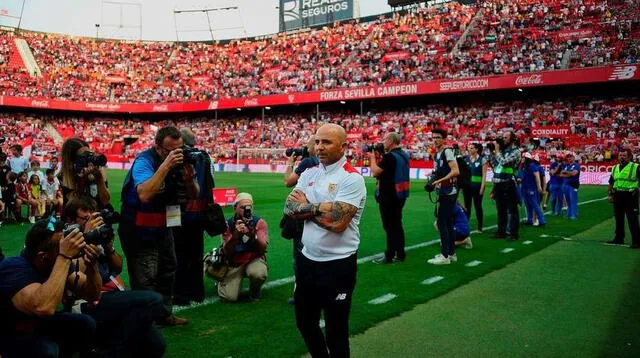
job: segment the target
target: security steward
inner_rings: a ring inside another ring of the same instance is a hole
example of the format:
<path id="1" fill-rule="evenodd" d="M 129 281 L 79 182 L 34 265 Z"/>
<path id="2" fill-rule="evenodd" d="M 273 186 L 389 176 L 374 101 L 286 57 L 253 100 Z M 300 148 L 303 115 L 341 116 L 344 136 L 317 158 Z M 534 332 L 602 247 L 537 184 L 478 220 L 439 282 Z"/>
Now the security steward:
<path id="1" fill-rule="evenodd" d="M 402 223 L 402 211 L 409 194 L 410 185 L 409 178 L 409 155 L 400 147 L 401 141 L 398 133 L 390 132 L 382 139 L 385 153 L 377 164 L 374 151 L 369 151 L 370 167 L 373 176 L 379 180 L 379 189 L 376 193 L 376 198 L 379 206 L 383 227 L 386 233 L 386 248 L 384 257 L 375 260 L 376 263 L 387 264 L 404 261 L 406 257 L 405 248 L 405 235 Z"/>
<path id="2" fill-rule="evenodd" d="M 609 202 L 613 203 L 616 226 L 614 239 L 606 243 L 617 245 L 624 245 L 625 231 L 624 224 L 626 215 L 632 239 L 631 248 L 635 249 L 640 248 L 640 230 L 638 217 L 639 213 L 639 192 L 638 179 L 640 176 L 640 164 L 631 162 L 632 156 L 631 150 L 625 149 L 619 153 L 619 164 L 614 166 L 609 182 L 608 197 Z"/>

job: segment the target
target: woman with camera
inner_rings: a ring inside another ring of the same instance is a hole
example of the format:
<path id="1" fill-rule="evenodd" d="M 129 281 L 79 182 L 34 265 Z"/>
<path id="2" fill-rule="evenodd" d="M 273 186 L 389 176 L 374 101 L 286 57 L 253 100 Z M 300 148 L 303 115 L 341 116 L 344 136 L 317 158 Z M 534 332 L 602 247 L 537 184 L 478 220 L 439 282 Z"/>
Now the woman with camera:
<path id="1" fill-rule="evenodd" d="M 96 201 L 98 205 L 98 210 L 109 206 L 110 198 L 106 168 L 106 158 L 102 155 L 96 155 L 91 150 L 88 143 L 78 138 L 70 138 L 63 143 L 62 150 L 62 161 L 61 176 L 60 180 L 65 204 L 72 198 L 85 195 L 90 197 Z"/>

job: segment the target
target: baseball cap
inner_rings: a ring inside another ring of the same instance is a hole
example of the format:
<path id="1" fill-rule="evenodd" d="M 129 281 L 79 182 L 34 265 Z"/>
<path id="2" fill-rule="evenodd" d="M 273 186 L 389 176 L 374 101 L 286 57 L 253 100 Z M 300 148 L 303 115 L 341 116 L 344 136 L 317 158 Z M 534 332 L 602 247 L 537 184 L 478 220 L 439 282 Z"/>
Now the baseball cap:
<path id="1" fill-rule="evenodd" d="M 253 199 L 251 194 L 244 192 L 238 194 L 234 203 L 234 205 L 237 205 L 240 201 L 245 200 L 250 200 L 253 205 Z"/>

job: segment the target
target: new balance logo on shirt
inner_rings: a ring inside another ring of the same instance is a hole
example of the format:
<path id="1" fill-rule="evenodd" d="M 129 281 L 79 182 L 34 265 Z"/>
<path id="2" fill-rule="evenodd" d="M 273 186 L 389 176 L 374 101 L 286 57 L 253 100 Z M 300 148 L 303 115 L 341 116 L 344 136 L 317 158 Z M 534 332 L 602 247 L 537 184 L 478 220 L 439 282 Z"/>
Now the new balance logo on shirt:
<path id="1" fill-rule="evenodd" d="M 347 295 L 346 293 L 339 293 L 335 299 L 335 301 L 341 301 L 346 299 Z"/>

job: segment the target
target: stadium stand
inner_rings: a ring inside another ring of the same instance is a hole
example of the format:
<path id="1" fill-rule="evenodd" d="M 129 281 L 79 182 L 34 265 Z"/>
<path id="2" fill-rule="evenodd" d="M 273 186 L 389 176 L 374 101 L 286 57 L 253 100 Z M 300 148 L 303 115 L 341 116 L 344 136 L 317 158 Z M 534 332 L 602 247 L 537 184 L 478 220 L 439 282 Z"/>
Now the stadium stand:
<path id="1" fill-rule="evenodd" d="M 23 31 L 14 33 L 0 32 L 0 95 L 80 101 L 144 103 L 194 102 L 214 99 L 243 97 L 449 78 L 465 78 L 492 74 L 519 73 L 639 62 L 640 8 L 636 1 L 554 0 L 526 0 L 510 1 L 492 0 L 483 2 L 479 7 L 452 3 L 384 16 L 368 22 L 348 21 L 293 34 L 277 34 L 265 39 L 239 40 L 215 44 L 195 43 L 129 42 L 91 39 Z M 14 41 L 18 38 L 26 40 L 42 73 L 43 77 L 31 77 L 16 52 Z"/>

